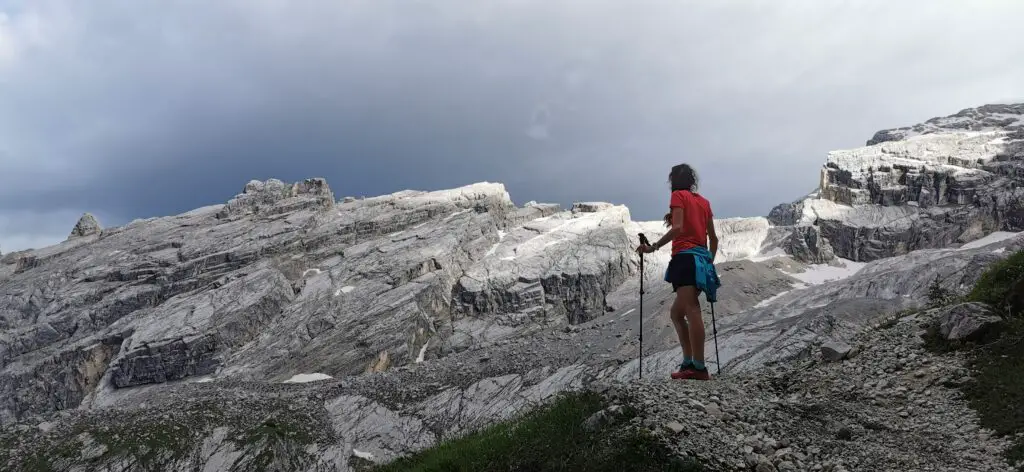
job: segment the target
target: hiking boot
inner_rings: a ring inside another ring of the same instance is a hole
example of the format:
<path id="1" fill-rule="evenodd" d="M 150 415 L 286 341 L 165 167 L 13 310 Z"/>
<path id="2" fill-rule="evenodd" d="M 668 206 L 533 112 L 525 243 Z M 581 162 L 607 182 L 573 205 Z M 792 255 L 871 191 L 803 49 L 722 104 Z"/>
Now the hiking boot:
<path id="1" fill-rule="evenodd" d="M 677 371 L 672 373 L 671 376 L 672 379 L 680 379 L 687 378 L 687 376 L 692 375 L 692 372 L 694 369 L 693 365 L 685 363 L 679 365 Z"/>
<path id="2" fill-rule="evenodd" d="M 679 377 L 675 377 L 675 373 L 673 378 L 689 379 L 696 380 L 710 380 L 711 378 L 709 373 L 706 368 L 702 369 L 697 369 L 691 366 L 687 369 L 679 373 L 680 375 Z"/>

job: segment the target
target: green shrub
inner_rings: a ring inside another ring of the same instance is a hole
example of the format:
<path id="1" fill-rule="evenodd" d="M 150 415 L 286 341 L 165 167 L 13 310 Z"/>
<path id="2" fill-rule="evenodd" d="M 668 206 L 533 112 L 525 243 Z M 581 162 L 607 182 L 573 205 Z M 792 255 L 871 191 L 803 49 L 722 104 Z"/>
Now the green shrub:
<path id="1" fill-rule="evenodd" d="M 419 472 L 498 471 L 589 471 L 597 472 L 666 471 L 694 471 L 701 469 L 698 465 L 680 459 L 653 437 L 645 433 L 623 427 L 631 414 L 627 412 L 614 424 L 590 431 L 583 426 L 584 421 L 594 413 L 606 407 L 602 397 L 594 393 L 566 394 L 546 406 L 528 413 L 519 418 L 492 426 L 374 469 L 380 472 L 395 471 Z"/>

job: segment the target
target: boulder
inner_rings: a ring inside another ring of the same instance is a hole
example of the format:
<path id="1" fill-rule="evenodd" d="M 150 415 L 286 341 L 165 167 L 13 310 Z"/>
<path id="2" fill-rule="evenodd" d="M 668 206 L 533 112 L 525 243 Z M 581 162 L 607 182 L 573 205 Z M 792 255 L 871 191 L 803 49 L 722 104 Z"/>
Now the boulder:
<path id="1" fill-rule="evenodd" d="M 621 419 L 623 408 L 618 405 L 614 405 L 596 412 L 586 419 L 583 424 L 584 429 L 591 432 L 596 431 L 616 423 Z"/>
<path id="2" fill-rule="evenodd" d="M 1003 323 L 1003 319 L 992 311 L 990 307 L 982 303 L 970 302 L 939 309 L 937 320 L 939 333 L 942 338 L 950 341 L 965 342 L 969 341 L 974 342 L 982 341 L 997 333 Z"/>
<path id="3" fill-rule="evenodd" d="M 837 340 L 833 340 L 825 343 L 821 346 L 822 357 L 827 361 L 834 362 L 840 361 L 848 357 L 853 348 L 844 342 Z"/>

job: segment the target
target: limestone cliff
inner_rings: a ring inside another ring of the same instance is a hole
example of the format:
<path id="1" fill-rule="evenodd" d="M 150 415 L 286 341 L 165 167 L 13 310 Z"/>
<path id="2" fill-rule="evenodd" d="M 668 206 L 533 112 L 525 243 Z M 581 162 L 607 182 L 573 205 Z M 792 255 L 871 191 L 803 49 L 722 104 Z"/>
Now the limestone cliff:
<path id="1" fill-rule="evenodd" d="M 903 254 L 916 249 L 945 247 L 975 240 L 995 231 L 1019 231 L 1024 229 L 1024 190 L 1019 185 L 1024 182 L 1024 104 L 990 105 L 964 110 L 951 116 L 935 118 L 915 126 L 880 131 L 862 148 L 830 152 L 822 169 L 818 190 L 806 198 L 774 208 L 768 217 L 775 226 L 815 227 L 837 257 L 858 261 L 867 261 Z"/>

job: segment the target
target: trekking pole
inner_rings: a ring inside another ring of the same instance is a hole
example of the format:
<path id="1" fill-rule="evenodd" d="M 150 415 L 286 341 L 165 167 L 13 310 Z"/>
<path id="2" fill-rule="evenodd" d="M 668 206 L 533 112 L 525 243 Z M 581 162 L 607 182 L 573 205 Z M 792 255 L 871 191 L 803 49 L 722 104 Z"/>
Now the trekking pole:
<path id="1" fill-rule="evenodd" d="M 715 347 L 716 360 L 716 364 L 717 374 L 720 374 L 721 367 L 717 339 L 717 330 L 715 318 L 714 302 L 710 302 L 711 310 L 713 325 L 713 331 Z"/>
<path id="2" fill-rule="evenodd" d="M 642 379 L 643 361 L 643 319 L 644 313 L 643 309 L 644 281 L 644 253 L 640 252 L 640 303 L 639 307 L 640 315 L 639 314 L 640 322 L 639 341 L 640 345 L 639 350 L 639 359 L 638 366 L 639 378 Z M 643 233 L 639 233 L 639 238 L 642 245 L 649 246 L 649 241 Z"/>

